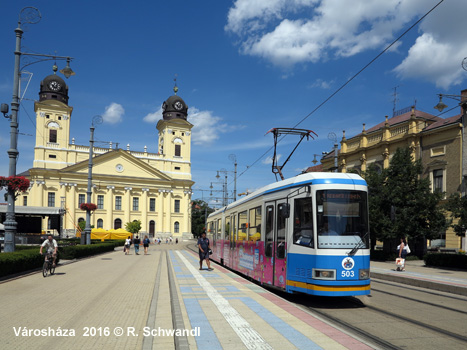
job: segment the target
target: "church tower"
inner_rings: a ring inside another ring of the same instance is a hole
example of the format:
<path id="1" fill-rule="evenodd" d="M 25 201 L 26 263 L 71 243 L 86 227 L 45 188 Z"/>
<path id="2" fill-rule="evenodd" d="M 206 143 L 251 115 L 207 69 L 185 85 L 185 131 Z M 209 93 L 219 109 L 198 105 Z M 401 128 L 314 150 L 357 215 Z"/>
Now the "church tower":
<path id="1" fill-rule="evenodd" d="M 62 168 L 67 165 L 67 154 L 66 149 L 68 148 L 70 135 L 70 121 L 73 108 L 68 105 L 68 87 L 63 79 L 56 74 L 57 66 L 53 65 L 54 74 L 48 76 L 44 78 L 40 85 L 39 100 L 35 102 L 34 106 L 36 115 L 36 136 L 34 160 L 34 168 L 44 168 L 57 169 Z"/>
<path id="2" fill-rule="evenodd" d="M 174 91 L 174 95 L 169 97 L 162 105 L 163 113 L 163 118 L 157 124 L 157 128 L 159 132 L 158 151 L 165 161 L 165 171 L 172 172 L 187 173 L 191 173 L 191 130 L 193 125 L 187 121 L 188 107 L 182 98 L 177 95 L 178 89 L 175 84 Z"/>

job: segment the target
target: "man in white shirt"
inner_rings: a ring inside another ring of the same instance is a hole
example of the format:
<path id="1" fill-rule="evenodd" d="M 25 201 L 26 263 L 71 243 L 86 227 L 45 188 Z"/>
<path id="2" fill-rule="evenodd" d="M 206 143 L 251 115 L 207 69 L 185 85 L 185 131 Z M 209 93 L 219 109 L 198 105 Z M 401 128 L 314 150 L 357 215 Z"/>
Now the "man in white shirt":
<path id="1" fill-rule="evenodd" d="M 58 245 L 56 241 L 53 237 L 52 235 L 48 235 L 48 237 L 42 244 L 40 248 L 40 252 L 41 256 L 43 253 L 43 249 L 45 246 L 46 250 L 46 253 L 52 253 L 53 259 L 53 267 L 57 266 L 56 265 L 55 263 L 58 249 Z M 47 255 L 45 258 L 46 262 L 47 260 Z"/>

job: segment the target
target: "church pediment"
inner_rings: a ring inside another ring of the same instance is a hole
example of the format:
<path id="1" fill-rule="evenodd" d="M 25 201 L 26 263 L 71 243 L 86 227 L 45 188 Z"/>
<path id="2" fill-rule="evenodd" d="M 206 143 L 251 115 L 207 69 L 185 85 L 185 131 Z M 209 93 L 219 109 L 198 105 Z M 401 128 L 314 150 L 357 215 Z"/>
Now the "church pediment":
<path id="1" fill-rule="evenodd" d="M 93 158 L 93 167 L 92 169 L 93 177 L 99 176 L 145 178 L 151 178 L 155 180 L 172 181 L 172 178 L 166 174 L 135 157 L 128 152 L 123 150 L 114 150 Z M 65 168 L 60 171 L 65 172 L 84 174 L 88 174 L 88 160 L 86 160 Z"/>

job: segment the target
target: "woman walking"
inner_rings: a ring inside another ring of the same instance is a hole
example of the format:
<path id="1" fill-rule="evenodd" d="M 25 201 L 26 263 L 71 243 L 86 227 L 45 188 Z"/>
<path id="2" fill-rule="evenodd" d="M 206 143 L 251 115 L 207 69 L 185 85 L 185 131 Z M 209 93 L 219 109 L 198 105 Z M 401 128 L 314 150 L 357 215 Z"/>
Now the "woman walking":
<path id="1" fill-rule="evenodd" d="M 144 255 L 147 255 L 148 251 L 148 249 L 150 241 L 147 235 L 146 235 L 143 241 L 144 253 Z"/>

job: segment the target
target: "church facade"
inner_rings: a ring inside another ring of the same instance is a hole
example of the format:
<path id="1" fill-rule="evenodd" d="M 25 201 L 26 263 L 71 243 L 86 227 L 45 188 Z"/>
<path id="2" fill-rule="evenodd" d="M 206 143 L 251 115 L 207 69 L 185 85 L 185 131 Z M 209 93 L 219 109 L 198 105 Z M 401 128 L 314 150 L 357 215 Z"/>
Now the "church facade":
<path id="1" fill-rule="evenodd" d="M 158 137 L 158 153 L 148 153 L 146 146 L 143 151 L 132 151 L 128 145 L 126 149 L 113 148 L 111 143 L 108 148 L 93 147 L 92 186 L 91 202 L 98 207 L 91 215 L 91 223 L 95 228 L 112 229 L 125 228 L 126 223 L 140 219 L 142 227 L 141 233 L 146 233 L 154 237 L 174 237 L 191 236 L 191 190 L 194 183 L 191 179 L 191 130 L 193 126 L 187 120 L 188 106 L 177 94 L 178 87 L 174 87 L 175 95 L 171 96 L 163 103 L 163 118 L 157 123 Z M 26 176 L 30 181 L 31 185 L 28 191 L 18 197 L 16 204 L 20 206 L 59 207 L 67 210 L 60 229 L 44 217 L 42 224 L 42 230 L 60 231 L 63 235 L 73 236 L 80 221 L 85 220 L 86 212 L 80 209 L 80 205 L 87 202 L 87 194 L 90 146 L 76 145 L 74 139 L 70 139 L 70 131 L 73 107 L 68 105 L 68 86 L 57 74 L 51 74 L 40 83 L 39 101 L 35 101 L 36 127 L 36 136 L 33 167 L 21 175 Z"/>

